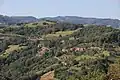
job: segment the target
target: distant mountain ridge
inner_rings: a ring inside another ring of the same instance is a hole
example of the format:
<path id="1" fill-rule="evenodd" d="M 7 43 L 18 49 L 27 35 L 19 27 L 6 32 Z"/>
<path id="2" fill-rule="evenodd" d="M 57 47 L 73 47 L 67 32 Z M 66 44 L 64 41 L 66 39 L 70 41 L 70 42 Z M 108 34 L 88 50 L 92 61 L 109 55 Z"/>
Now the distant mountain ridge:
<path id="1" fill-rule="evenodd" d="M 21 23 L 28 22 L 34 22 L 38 21 L 38 19 L 32 16 L 10 16 L 12 17 L 0 15 L 0 23 L 11 24 Z"/>
<path id="2" fill-rule="evenodd" d="M 119 28 L 120 26 L 120 20 L 116 19 L 108 19 L 94 18 L 87 18 L 75 16 L 63 16 L 51 17 L 47 17 L 38 19 L 32 16 L 10 16 L 12 17 L 0 15 L 0 23 L 11 24 L 22 23 L 29 22 L 33 22 L 40 21 L 44 19 L 44 20 L 48 20 L 62 22 L 66 22 L 76 24 L 89 24 L 102 25 L 111 26 L 115 28 Z"/>
<path id="3" fill-rule="evenodd" d="M 43 19 L 55 21 L 65 22 L 77 24 L 89 24 L 102 25 L 108 25 L 113 27 L 118 28 L 120 27 L 120 20 L 116 19 L 108 19 L 94 18 L 88 18 L 73 16 L 60 16 L 56 17 L 52 17 L 54 18 L 48 17 Z"/>

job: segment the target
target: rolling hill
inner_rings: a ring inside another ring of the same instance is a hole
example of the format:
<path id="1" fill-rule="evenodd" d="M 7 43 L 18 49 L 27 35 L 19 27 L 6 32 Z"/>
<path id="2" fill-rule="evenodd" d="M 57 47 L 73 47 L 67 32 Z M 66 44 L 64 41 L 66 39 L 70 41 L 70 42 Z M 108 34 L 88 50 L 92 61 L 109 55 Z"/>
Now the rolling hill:
<path id="1" fill-rule="evenodd" d="M 10 16 L 12 17 L 0 15 L 0 23 L 9 24 L 24 23 L 29 22 L 33 22 L 45 20 L 56 21 L 60 22 L 64 22 L 76 24 L 89 24 L 102 25 L 111 26 L 115 28 L 119 28 L 120 26 L 120 20 L 116 19 L 108 19 L 94 18 L 87 18 L 75 16 L 64 16 L 50 17 L 46 17 L 38 19 L 32 16 Z"/>
<path id="2" fill-rule="evenodd" d="M 65 22 L 77 24 L 91 24 L 100 25 L 104 25 L 111 26 L 115 28 L 119 28 L 120 26 L 120 20 L 116 19 L 108 19 L 94 18 L 88 18 L 73 16 L 60 16 L 56 17 L 52 17 L 54 18 L 48 17 L 47 17 L 43 19 L 55 21 Z"/>

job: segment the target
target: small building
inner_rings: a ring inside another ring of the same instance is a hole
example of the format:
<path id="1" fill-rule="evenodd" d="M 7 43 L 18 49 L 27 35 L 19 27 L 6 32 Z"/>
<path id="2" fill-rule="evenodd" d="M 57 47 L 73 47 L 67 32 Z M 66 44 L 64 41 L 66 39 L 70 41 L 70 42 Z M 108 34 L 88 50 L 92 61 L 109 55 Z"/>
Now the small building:
<path id="1" fill-rule="evenodd" d="M 50 51 L 49 48 L 45 47 L 43 47 L 37 52 L 41 55 L 39 56 L 43 56 L 46 52 Z M 47 54 L 48 54 L 48 53 L 47 52 Z"/>

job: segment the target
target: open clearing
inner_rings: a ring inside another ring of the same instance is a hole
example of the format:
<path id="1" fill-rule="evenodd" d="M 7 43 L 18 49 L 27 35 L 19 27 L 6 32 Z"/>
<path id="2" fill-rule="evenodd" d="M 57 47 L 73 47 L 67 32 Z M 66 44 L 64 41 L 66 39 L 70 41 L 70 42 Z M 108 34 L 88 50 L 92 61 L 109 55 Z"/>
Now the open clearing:
<path id="1" fill-rule="evenodd" d="M 65 36 L 73 34 L 73 32 L 76 32 L 74 31 L 58 31 L 60 32 L 56 32 L 55 34 L 48 34 L 43 36 L 46 38 L 56 38 L 60 36 L 61 34 L 61 36 Z"/>
<path id="2" fill-rule="evenodd" d="M 42 21 L 38 22 L 25 24 L 25 27 L 37 27 L 38 26 L 43 27 L 47 25 L 54 25 L 56 23 L 53 22 L 45 21 Z"/>
<path id="3" fill-rule="evenodd" d="M 54 80 L 54 71 L 51 71 L 47 73 L 42 76 L 41 76 L 40 80 Z"/>
<path id="4" fill-rule="evenodd" d="M 15 45 L 12 45 L 8 46 L 8 50 L 7 48 L 4 53 L 1 55 L 0 56 L 5 57 L 6 57 L 12 52 L 16 50 L 19 50 L 26 47 L 24 46 Z"/>

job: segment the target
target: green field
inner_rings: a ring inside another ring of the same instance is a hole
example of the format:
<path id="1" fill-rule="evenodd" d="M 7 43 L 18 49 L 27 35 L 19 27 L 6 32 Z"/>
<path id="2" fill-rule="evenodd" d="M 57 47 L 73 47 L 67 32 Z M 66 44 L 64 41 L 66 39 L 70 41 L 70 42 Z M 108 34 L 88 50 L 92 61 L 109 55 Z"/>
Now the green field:
<path id="1" fill-rule="evenodd" d="M 39 22 L 31 23 L 25 24 L 25 27 L 38 27 L 36 26 L 42 27 L 47 26 L 43 24 L 45 23 L 49 25 L 51 25 L 56 24 L 54 22 L 42 21 Z"/>
<path id="2" fill-rule="evenodd" d="M 108 56 L 110 56 L 110 52 L 108 51 L 103 51 L 103 53 L 102 54 L 107 57 Z"/>
<path id="3" fill-rule="evenodd" d="M 9 56 L 10 53 L 16 50 L 19 50 L 25 48 L 26 46 L 13 45 L 8 46 L 9 48 L 5 50 L 5 52 L 1 55 L 0 54 L 1 57 L 5 57 Z"/>
<path id="4" fill-rule="evenodd" d="M 82 55 L 77 57 L 74 59 L 78 61 L 83 60 L 87 60 L 92 59 L 96 59 L 97 57 L 86 55 Z"/>
<path id="5" fill-rule="evenodd" d="M 76 32 L 74 31 L 58 31 L 60 32 L 56 32 L 55 34 L 49 34 L 42 36 L 45 38 L 56 38 L 60 36 L 61 34 L 61 36 L 65 36 L 73 34 L 73 32 Z"/>

